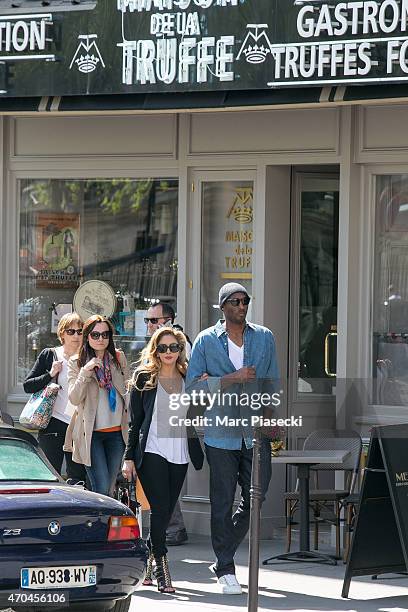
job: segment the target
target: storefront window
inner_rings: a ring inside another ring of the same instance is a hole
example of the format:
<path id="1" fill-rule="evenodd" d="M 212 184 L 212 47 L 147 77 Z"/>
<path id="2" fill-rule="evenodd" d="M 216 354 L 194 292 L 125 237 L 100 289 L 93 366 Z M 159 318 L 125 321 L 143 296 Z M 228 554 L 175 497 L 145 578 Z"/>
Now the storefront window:
<path id="1" fill-rule="evenodd" d="M 113 320 L 117 333 L 117 344 L 126 351 L 131 362 L 136 358 L 138 346 L 134 340 L 146 333 L 140 311 L 147 309 L 153 300 L 163 300 L 175 307 L 177 278 L 177 226 L 178 182 L 172 179 L 51 180 L 27 180 L 20 181 L 19 305 L 18 310 L 18 382 L 22 381 L 42 348 L 58 344 L 55 332 L 55 317 L 71 309 L 74 295 L 79 285 L 85 281 L 95 279 L 107 282 L 117 297 Z M 133 314 L 123 317 L 124 307 Z"/>
<path id="2" fill-rule="evenodd" d="M 376 182 L 376 221 L 373 328 L 373 360 L 374 402 L 378 404 L 397 405 L 408 405 L 408 228 L 408 174 L 378 176 Z"/>
<path id="3" fill-rule="evenodd" d="M 308 393 L 331 394 L 336 380 L 337 320 L 338 262 L 338 229 L 339 199 L 338 178 L 303 176 L 301 180 L 300 202 L 301 208 L 300 267 L 299 320 L 298 393 Z"/>
<path id="4" fill-rule="evenodd" d="M 229 282 L 236 282 L 244 285 L 251 296 L 252 290 L 253 231 L 253 181 L 212 181 L 202 183 L 202 254 L 201 317 L 201 329 L 215 324 L 222 314 L 218 307 L 218 293 L 221 286 Z M 252 301 L 248 310 L 248 320 L 251 320 Z"/>

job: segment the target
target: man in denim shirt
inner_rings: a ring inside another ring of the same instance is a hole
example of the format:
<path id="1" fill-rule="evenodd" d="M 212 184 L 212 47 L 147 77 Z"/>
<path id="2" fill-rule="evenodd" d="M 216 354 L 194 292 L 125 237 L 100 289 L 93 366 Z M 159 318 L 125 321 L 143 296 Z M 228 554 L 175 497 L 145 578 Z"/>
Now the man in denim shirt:
<path id="1" fill-rule="evenodd" d="M 251 400 L 260 395 L 259 391 L 269 392 L 271 398 L 278 379 L 278 370 L 274 336 L 267 328 L 247 322 L 246 317 L 250 298 L 245 288 L 238 283 L 228 283 L 219 290 L 219 305 L 225 316 L 216 325 L 201 332 L 194 343 L 187 373 L 186 390 L 212 394 L 213 399 L 205 411 L 204 435 L 205 449 L 210 472 L 211 532 L 212 543 L 217 561 L 214 567 L 222 593 L 239 594 L 243 591 L 235 576 L 234 554 L 249 529 L 250 491 L 254 426 L 251 418 L 260 414 L 260 406 Z M 271 475 L 270 446 L 267 440 L 263 440 L 261 454 L 261 470 L 262 492 L 265 497 Z M 241 500 L 237 511 L 231 516 L 237 483 L 241 486 Z"/>

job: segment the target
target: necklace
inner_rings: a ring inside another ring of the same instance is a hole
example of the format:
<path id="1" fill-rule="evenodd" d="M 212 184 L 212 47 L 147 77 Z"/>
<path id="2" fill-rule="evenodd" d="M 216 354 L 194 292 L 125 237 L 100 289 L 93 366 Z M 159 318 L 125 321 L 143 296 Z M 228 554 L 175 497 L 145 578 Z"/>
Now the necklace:
<path id="1" fill-rule="evenodd" d="M 180 393 L 181 389 L 181 385 L 179 384 L 181 380 L 181 378 L 177 378 L 177 380 L 161 377 L 159 375 L 159 380 L 161 385 L 167 392 L 168 393 Z"/>

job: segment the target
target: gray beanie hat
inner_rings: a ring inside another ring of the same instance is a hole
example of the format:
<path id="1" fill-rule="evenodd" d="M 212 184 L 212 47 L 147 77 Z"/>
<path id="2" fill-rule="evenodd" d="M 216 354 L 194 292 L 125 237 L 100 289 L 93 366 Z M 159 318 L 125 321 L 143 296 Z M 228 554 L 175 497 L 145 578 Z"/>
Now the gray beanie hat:
<path id="1" fill-rule="evenodd" d="M 220 288 L 219 293 L 219 307 L 221 308 L 224 303 L 229 297 L 235 293 L 245 293 L 249 297 L 247 290 L 241 285 L 237 283 L 232 282 L 224 285 Z"/>

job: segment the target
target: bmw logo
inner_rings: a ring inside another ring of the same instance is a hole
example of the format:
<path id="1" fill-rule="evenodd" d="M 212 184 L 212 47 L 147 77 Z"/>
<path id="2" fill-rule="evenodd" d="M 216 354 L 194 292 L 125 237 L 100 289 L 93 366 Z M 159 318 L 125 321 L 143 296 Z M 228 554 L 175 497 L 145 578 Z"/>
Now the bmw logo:
<path id="1" fill-rule="evenodd" d="M 48 527 L 48 531 L 50 535 L 58 535 L 60 532 L 61 527 L 60 526 L 59 522 L 55 521 L 51 521 Z"/>

